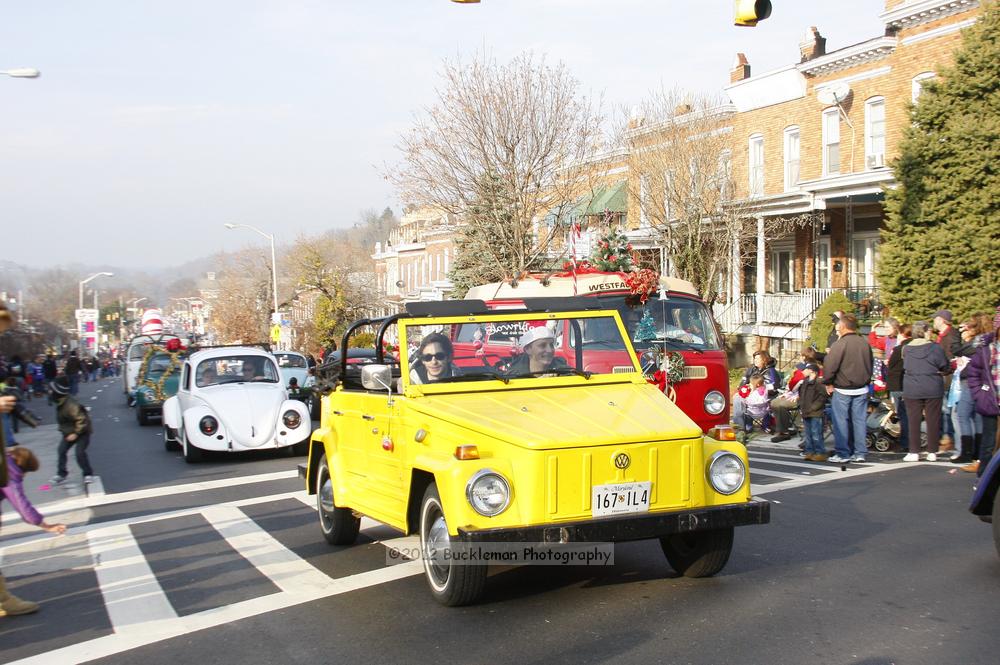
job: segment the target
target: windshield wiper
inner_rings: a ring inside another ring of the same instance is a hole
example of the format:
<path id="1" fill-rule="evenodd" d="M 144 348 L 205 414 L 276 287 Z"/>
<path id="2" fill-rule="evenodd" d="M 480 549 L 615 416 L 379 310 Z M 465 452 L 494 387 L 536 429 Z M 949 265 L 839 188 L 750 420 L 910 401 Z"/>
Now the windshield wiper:
<path id="1" fill-rule="evenodd" d="M 593 373 L 588 371 L 581 370 L 570 367 L 558 367 L 539 371 L 529 372 L 512 377 L 513 378 L 538 377 L 553 374 L 573 374 L 589 380 Z"/>
<path id="2" fill-rule="evenodd" d="M 475 373 L 463 373 L 459 375 L 449 377 L 445 377 L 433 383 L 459 382 L 486 379 L 493 379 L 501 381 L 505 384 L 509 384 L 509 378 L 500 375 L 492 372 L 479 372 Z"/>
<path id="3" fill-rule="evenodd" d="M 666 344 L 669 344 L 677 348 L 694 352 L 702 355 L 704 351 L 688 343 L 671 338 L 657 338 L 654 343 L 662 342 Z"/>

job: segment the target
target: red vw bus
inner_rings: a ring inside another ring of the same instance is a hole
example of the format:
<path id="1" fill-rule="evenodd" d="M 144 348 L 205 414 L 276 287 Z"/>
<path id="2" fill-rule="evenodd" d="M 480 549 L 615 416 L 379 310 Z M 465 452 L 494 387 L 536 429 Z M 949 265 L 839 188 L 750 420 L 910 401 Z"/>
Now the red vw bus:
<path id="1" fill-rule="evenodd" d="M 493 309 L 521 307 L 524 299 L 582 296 L 596 299 L 600 309 L 617 309 L 635 349 L 646 367 L 655 350 L 680 353 L 684 360 L 683 376 L 670 392 L 679 407 L 705 431 L 729 422 L 727 358 L 719 332 L 708 308 L 690 282 L 673 278 L 660 277 L 660 291 L 651 293 L 643 304 L 632 291 L 623 273 L 589 272 L 575 275 L 535 276 L 524 278 L 516 283 L 498 282 L 474 287 L 466 294 L 467 299 L 483 300 Z M 456 359 L 480 357 L 491 362 L 518 353 L 517 343 L 524 330 L 493 325 L 480 331 L 463 325 L 458 339 L 454 339 Z M 606 341 L 621 336 L 604 334 L 595 327 L 584 332 L 583 344 L 592 346 L 587 358 L 593 358 L 588 369 L 597 372 L 633 372 L 627 352 L 620 344 Z M 558 355 L 572 356 L 570 330 L 556 330 Z M 595 320 L 595 325 L 600 326 L 604 320 Z"/>

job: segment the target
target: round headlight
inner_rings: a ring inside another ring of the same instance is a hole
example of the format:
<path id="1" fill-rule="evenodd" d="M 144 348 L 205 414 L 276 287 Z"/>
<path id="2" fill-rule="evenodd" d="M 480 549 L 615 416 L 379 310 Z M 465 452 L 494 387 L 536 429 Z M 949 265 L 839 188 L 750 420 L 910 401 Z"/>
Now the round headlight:
<path id="1" fill-rule="evenodd" d="M 730 495 L 736 492 L 743 486 L 746 476 L 745 466 L 738 456 L 729 452 L 720 451 L 713 455 L 708 466 L 708 479 L 713 488 L 718 492 L 725 495 Z"/>
<path id="2" fill-rule="evenodd" d="M 285 426 L 291 429 L 297 428 L 301 422 L 301 417 L 297 412 L 291 410 L 284 412 L 282 419 Z"/>
<path id="3" fill-rule="evenodd" d="M 204 416 L 199 423 L 199 428 L 202 433 L 208 436 L 213 435 L 218 429 L 218 421 L 212 416 Z"/>
<path id="4" fill-rule="evenodd" d="M 510 502 L 510 490 L 509 485 L 505 478 L 498 473 L 489 469 L 484 469 L 479 471 L 470 478 L 466 490 L 467 500 L 475 511 L 484 516 L 490 517 L 498 515 L 508 507 Z"/>
<path id="5" fill-rule="evenodd" d="M 726 398 L 721 392 L 714 390 L 707 393 L 704 399 L 704 408 L 706 412 L 712 415 L 719 415 L 725 409 L 726 403 Z"/>

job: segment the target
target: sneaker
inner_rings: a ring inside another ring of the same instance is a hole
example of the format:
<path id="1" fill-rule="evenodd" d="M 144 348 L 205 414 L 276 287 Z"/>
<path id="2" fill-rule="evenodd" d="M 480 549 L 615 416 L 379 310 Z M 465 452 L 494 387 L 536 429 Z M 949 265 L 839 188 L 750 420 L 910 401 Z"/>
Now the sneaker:
<path id="1" fill-rule="evenodd" d="M 50 480 L 50 484 L 55 485 L 60 485 L 66 482 L 66 476 L 54 475 Z"/>
<path id="2" fill-rule="evenodd" d="M 91 475 L 85 475 L 83 478 L 83 483 L 88 484 L 92 483 L 96 480 L 97 476 Z"/>
<path id="3" fill-rule="evenodd" d="M 808 459 L 810 458 L 810 454 L 803 450 L 799 452 L 798 451 L 798 456 L 801 457 Z"/>
<path id="4" fill-rule="evenodd" d="M 979 461 L 975 461 L 960 468 L 964 472 L 973 473 L 977 473 L 979 468 Z"/>
<path id="5" fill-rule="evenodd" d="M 816 453 L 812 455 L 813 461 L 820 462 L 824 462 L 828 461 L 829 457 L 826 453 Z"/>
<path id="6" fill-rule="evenodd" d="M 934 453 L 927 453 L 925 459 L 926 461 L 931 462 L 936 462 L 937 460 L 937 455 Z"/>
<path id="7" fill-rule="evenodd" d="M 858 463 L 865 463 L 866 461 L 865 456 L 858 454 L 854 454 L 850 459 L 851 462 Z"/>
<path id="8" fill-rule="evenodd" d="M 782 433 L 780 432 L 771 438 L 771 442 L 777 443 L 787 441 L 791 438 L 787 433 Z"/>
<path id="9" fill-rule="evenodd" d="M 909 453 L 904 456 L 903 461 L 906 462 L 919 462 L 919 453 Z"/>
<path id="10" fill-rule="evenodd" d="M 828 461 L 834 463 L 845 463 L 851 461 L 851 457 L 842 457 L 838 454 L 834 454 L 828 458 Z"/>

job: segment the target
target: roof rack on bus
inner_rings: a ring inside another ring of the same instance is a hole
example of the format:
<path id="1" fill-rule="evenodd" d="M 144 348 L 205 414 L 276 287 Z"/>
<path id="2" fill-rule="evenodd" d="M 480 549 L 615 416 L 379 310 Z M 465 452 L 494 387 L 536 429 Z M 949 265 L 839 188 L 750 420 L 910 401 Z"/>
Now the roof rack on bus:
<path id="1" fill-rule="evenodd" d="M 575 296 L 562 297 L 528 297 L 523 299 L 526 311 L 537 312 L 581 311 L 605 309 L 601 303 L 594 298 Z"/>
<path id="2" fill-rule="evenodd" d="M 226 344 L 222 345 L 193 345 L 187 348 L 190 354 L 200 351 L 224 348 L 240 348 L 251 347 L 260 348 L 269 353 L 273 351 L 270 344 L 265 342 L 258 342 L 256 343 Z"/>
<path id="3" fill-rule="evenodd" d="M 418 317 L 481 315 L 492 313 L 543 312 L 585 311 L 603 309 L 602 304 L 594 298 L 582 297 L 528 297 L 520 299 L 522 306 L 505 307 L 501 310 L 489 308 L 483 300 L 424 301 L 407 303 L 405 307 L 407 316 Z"/>

